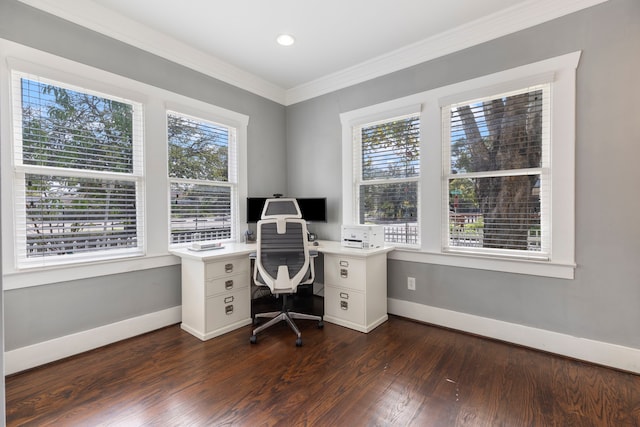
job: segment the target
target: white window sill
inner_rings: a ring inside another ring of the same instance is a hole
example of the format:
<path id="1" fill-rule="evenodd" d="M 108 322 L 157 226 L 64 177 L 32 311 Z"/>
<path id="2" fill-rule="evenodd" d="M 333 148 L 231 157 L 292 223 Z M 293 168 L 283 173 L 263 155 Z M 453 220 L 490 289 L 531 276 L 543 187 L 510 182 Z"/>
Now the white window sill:
<path id="1" fill-rule="evenodd" d="M 95 262 L 73 265 L 62 265 L 36 269 L 22 270 L 9 273 L 3 275 L 3 290 L 10 290 L 69 281 L 136 271 L 180 264 L 180 258 L 167 254 L 162 255 L 114 259 L 107 261 Z"/>
<path id="2" fill-rule="evenodd" d="M 404 261 L 468 268 L 511 273 L 566 279 L 574 279 L 575 264 L 565 264 L 548 261 L 542 261 L 488 257 L 476 255 L 453 253 L 441 253 L 420 251 L 398 248 L 388 255 L 389 259 Z"/>

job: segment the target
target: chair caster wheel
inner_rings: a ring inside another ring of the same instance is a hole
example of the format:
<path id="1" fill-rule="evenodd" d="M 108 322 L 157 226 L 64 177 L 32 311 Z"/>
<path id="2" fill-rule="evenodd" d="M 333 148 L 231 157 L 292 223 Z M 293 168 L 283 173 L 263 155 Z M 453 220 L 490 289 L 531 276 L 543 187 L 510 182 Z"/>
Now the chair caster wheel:
<path id="1" fill-rule="evenodd" d="M 250 338 L 250 343 L 252 344 L 256 344 L 257 340 L 257 336 L 256 335 L 252 335 Z"/>
<path id="2" fill-rule="evenodd" d="M 296 341 L 296 343 L 295 343 L 297 347 L 301 347 L 302 345 L 302 340 L 301 338 L 297 338 Z"/>
<path id="3" fill-rule="evenodd" d="M 321 319 L 318 323 L 318 328 L 321 329 L 323 328 L 324 324 L 324 323 Z"/>

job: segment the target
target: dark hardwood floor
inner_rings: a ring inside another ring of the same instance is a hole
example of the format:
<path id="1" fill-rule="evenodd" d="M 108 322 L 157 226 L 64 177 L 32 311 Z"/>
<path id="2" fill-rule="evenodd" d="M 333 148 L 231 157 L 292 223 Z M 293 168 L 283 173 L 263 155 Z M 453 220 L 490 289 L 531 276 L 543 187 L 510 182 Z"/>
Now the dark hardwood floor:
<path id="1" fill-rule="evenodd" d="M 640 426 L 640 376 L 625 373 L 391 316 L 390 320 L 367 335 L 328 323 L 320 330 L 313 321 L 299 321 L 305 345 L 296 348 L 294 335 L 284 323 L 262 333 L 256 345 L 249 344 L 250 325 L 203 343 L 175 325 L 6 378 L 7 425 L 97 426 L 101 425 L 164 426 L 392 426 Z"/>

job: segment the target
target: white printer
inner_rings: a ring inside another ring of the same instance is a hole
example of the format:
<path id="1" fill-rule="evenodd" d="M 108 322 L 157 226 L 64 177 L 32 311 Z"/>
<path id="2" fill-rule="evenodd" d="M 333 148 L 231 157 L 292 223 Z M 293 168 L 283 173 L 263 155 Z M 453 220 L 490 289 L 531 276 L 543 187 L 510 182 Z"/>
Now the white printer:
<path id="1" fill-rule="evenodd" d="M 348 247 L 365 249 L 378 248 L 384 246 L 384 227 L 381 225 L 342 225 L 342 231 L 341 236 L 342 246 Z"/>

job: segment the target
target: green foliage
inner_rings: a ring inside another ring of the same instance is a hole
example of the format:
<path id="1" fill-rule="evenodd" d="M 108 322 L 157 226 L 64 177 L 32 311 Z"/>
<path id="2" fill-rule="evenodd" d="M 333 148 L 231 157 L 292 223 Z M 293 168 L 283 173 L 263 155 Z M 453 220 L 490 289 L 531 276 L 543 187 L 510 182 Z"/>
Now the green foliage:
<path id="1" fill-rule="evenodd" d="M 450 199 L 453 200 L 457 195 L 458 205 L 459 206 L 455 207 L 457 212 L 477 212 L 479 208 L 478 198 L 476 192 L 476 185 L 473 179 L 462 179 L 453 179 L 449 181 L 449 189 Z"/>
<path id="2" fill-rule="evenodd" d="M 168 117 L 169 167 L 169 176 L 176 178 L 194 179 L 224 182 L 228 181 L 228 153 L 229 135 L 227 129 L 175 115 L 171 114 Z"/>
<path id="3" fill-rule="evenodd" d="M 46 166 L 132 173 L 133 122 L 132 105 L 93 95 L 51 85 L 46 85 L 23 79 L 23 159 L 26 164 Z"/>
<path id="4" fill-rule="evenodd" d="M 419 175 L 419 145 L 420 141 L 419 128 L 419 118 L 411 117 L 369 126 L 362 129 L 361 141 L 362 155 L 362 168 L 363 180 L 368 180 L 384 178 L 405 178 Z"/>
<path id="5" fill-rule="evenodd" d="M 407 178 L 419 176 L 419 144 L 420 140 L 419 129 L 419 118 L 415 116 L 365 127 L 361 130 L 362 168 L 362 176 L 363 182 L 360 188 L 360 219 L 361 223 L 372 222 L 384 222 L 389 223 L 412 222 L 417 220 L 417 187 L 415 182 L 376 183 L 375 180 L 389 180 Z"/>

